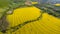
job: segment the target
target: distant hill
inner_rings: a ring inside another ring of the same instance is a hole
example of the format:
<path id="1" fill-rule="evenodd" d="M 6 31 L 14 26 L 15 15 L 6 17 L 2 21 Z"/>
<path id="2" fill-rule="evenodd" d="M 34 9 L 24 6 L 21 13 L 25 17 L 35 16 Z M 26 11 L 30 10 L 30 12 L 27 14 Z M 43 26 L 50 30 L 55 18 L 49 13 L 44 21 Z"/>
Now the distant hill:
<path id="1" fill-rule="evenodd" d="M 48 3 L 53 4 L 60 3 L 60 0 L 33 0 L 31 1 L 36 1 L 40 4 L 43 4 Z"/>

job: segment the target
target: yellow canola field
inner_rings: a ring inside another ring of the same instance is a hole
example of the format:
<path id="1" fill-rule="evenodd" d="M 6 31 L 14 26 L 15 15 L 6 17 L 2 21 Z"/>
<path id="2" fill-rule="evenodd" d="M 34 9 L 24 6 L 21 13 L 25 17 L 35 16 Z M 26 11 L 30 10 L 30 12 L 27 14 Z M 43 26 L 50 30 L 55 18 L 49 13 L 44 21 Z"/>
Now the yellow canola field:
<path id="1" fill-rule="evenodd" d="M 6 34 L 60 34 L 60 19 L 57 18 L 53 16 L 48 14 L 49 13 L 45 13 L 42 15 L 42 19 L 41 19 L 37 21 L 32 22 L 25 25 L 21 28 L 16 31 L 11 33 L 11 32 L 8 31 Z M 37 8 L 33 6 L 34 7 L 29 7 L 19 8 L 13 11 L 15 12 L 11 15 L 9 15 L 8 14 L 7 19 L 9 22 L 11 27 L 13 27 L 23 23 L 26 21 L 30 20 L 35 19 L 38 17 L 40 16 L 38 15 L 41 15 L 40 11 L 42 11 Z M 1 32 L 1 34 L 2 34 L 2 33 Z"/>

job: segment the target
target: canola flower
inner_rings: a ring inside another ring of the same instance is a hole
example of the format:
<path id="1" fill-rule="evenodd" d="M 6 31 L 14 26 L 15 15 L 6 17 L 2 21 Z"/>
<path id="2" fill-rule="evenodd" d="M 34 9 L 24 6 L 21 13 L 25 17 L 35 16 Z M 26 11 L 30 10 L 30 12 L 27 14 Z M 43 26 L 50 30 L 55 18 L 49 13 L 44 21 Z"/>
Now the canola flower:
<path id="1" fill-rule="evenodd" d="M 1 24 L 0 24 L 0 30 L 1 30 L 1 32 L 5 33 L 7 30 L 10 30 L 13 29 L 13 32 L 14 30 L 18 29 L 18 26 L 21 27 L 23 26 L 29 22 L 32 22 L 40 19 L 40 17 L 42 17 L 42 15 L 43 13 L 47 13 L 58 18 L 60 18 L 60 14 L 59 14 L 60 13 L 60 6 L 56 6 L 57 4 L 60 3 L 60 0 L 46 0 L 45 2 L 44 0 L 6 0 L 5 2 L 4 0 L 0 0 L 0 9 L 2 10 L 0 11 L 0 22 Z M 6 15 L 9 14 L 9 13 L 12 14 L 14 9 L 20 8 L 19 7 L 30 7 L 30 6 L 34 6 L 42 10 L 42 13 L 41 16 L 38 17 L 38 18 L 35 19 L 35 20 L 30 20 L 30 21 L 27 21 L 22 24 L 17 25 L 16 27 L 12 27 L 9 29 L 6 28 L 9 26 L 8 21 L 6 19 Z M 37 4 L 35 4 L 31 2 L 37 2 Z M 4 4 L 2 4 L 4 2 Z M 7 23 L 8 25 L 6 25 Z M 6 27 L 5 29 L 4 27 Z M 4 24 L 4 23 L 6 23 Z M 6 21 L 5 21 L 6 20 Z M 22 26 L 21 25 L 22 25 Z"/>

